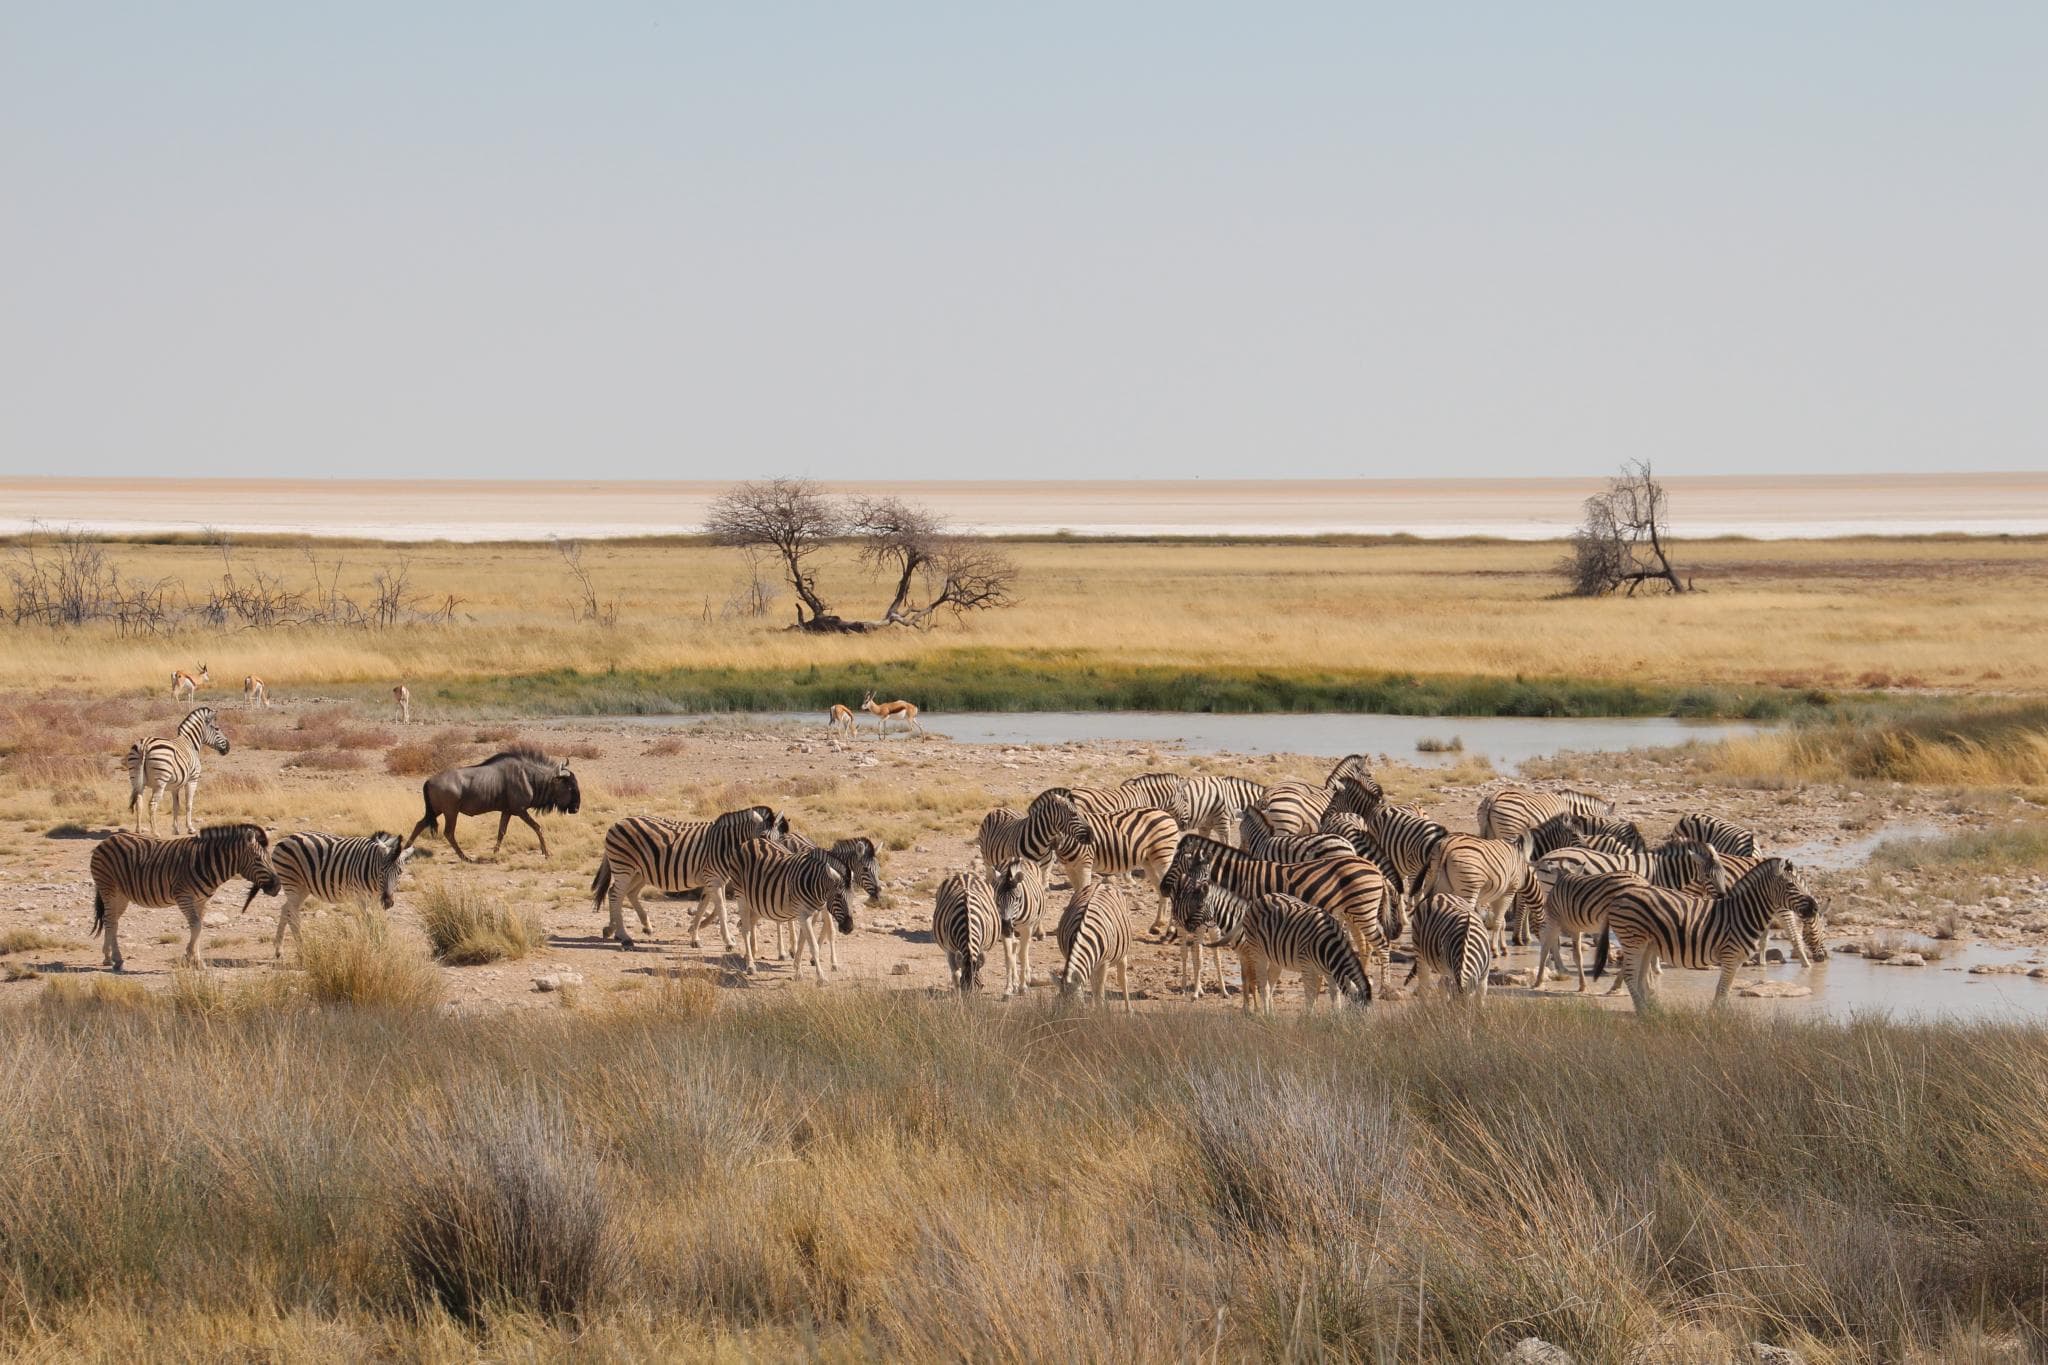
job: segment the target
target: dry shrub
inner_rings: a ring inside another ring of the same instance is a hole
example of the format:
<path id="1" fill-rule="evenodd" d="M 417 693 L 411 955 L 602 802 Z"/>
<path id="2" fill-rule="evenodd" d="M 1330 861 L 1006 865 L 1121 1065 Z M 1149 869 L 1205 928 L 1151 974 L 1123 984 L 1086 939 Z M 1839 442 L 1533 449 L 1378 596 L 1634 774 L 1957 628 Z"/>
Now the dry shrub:
<path id="1" fill-rule="evenodd" d="M 369 767 L 369 756 L 358 749 L 346 748 L 327 748 L 301 752 L 283 764 L 284 768 L 300 768 L 327 771 L 355 771 Z"/>
<path id="2" fill-rule="evenodd" d="M 37 951 L 62 946 L 59 941 L 34 928 L 19 927 L 0 931 L 0 955 Z"/>
<path id="3" fill-rule="evenodd" d="M 603 752 L 600 746 L 587 741 L 569 741 L 555 744 L 549 751 L 551 756 L 562 759 L 596 759 L 601 757 Z"/>
<path id="4" fill-rule="evenodd" d="M 563 1109 L 530 1093 L 516 1098 L 470 1095 L 444 1131 L 423 1136 L 411 1153 L 400 1193 L 399 1256 L 416 1287 L 456 1318 L 473 1325 L 508 1312 L 530 1311 L 548 1318 L 577 1318 L 593 1307 L 618 1274 L 618 1248 L 607 1203 L 598 1180 L 596 1153 L 576 1149 Z"/>
<path id="5" fill-rule="evenodd" d="M 653 741 L 642 750 L 643 756 L 650 757 L 670 757 L 684 753 L 688 746 L 680 735 L 669 734 Z"/>
<path id="6" fill-rule="evenodd" d="M 429 776 L 463 762 L 473 750 L 474 744 L 461 730 L 444 729 L 427 738 L 407 741 L 393 745 L 386 753 L 386 768 L 389 773 L 400 776 Z"/>
<path id="7" fill-rule="evenodd" d="M 142 1009 L 151 1005 L 150 991 L 141 982 L 130 977 L 101 974 L 75 976 L 67 975 L 49 977 L 40 1000 L 44 1007 L 53 1009 L 92 1008 Z"/>
<path id="8" fill-rule="evenodd" d="M 437 958 L 451 965 L 473 965 L 501 960 L 517 960 L 546 945 L 546 932 L 537 911 L 529 907 L 512 908 L 492 901 L 471 883 L 441 881 L 428 886 L 420 899 L 420 917 Z"/>
<path id="9" fill-rule="evenodd" d="M 441 974 L 430 960 L 394 937 L 388 917 L 378 908 L 357 908 L 324 915 L 305 927 L 301 951 L 304 990 L 318 1002 L 409 1009 L 430 1008 L 441 1003 L 445 990 Z"/>

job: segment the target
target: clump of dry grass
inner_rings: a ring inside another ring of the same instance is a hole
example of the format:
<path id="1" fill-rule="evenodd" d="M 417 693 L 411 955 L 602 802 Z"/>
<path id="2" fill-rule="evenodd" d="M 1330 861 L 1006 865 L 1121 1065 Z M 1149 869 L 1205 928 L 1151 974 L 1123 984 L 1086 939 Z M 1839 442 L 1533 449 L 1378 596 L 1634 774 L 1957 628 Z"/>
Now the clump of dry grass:
<path id="1" fill-rule="evenodd" d="M 442 975 L 427 956 L 395 938 L 388 917 L 378 908 L 343 909 L 323 916 L 304 927 L 300 958 L 304 988 L 312 1000 L 327 1003 L 418 1009 L 439 1005 L 445 992 Z"/>
<path id="2" fill-rule="evenodd" d="M 646 757 L 671 757 L 685 752 L 688 746 L 681 736 L 670 734 L 657 739 L 647 745 L 642 752 Z"/>
<path id="3" fill-rule="evenodd" d="M 15 927 L 0 932 L 0 955 L 7 955 L 44 950 L 60 947 L 62 943 L 37 929 L 29 927 Z"/>
<path id="4" fill-rule="evenodd" d="M 1419 753 L 1462 753 L 1464 748 L 1461 737 L 1453 735 L 1448 739 L 1430 736 L 1418 738 L 1415 747 Z"/>
<path id="5" fill-rule="evenodd" d="M 1765 782 L 1822 781 L 1896 781 L 1923 785 L 1977 787 L 2048 787 L 2048 703 L 2030 700 L 1962 707 L 1945 706 L 1799 726 L 1730 741 L 1706 750 L 1706 766 L 1721 777 Z"/>
<path id="6" fill-rule="evenodd" d="M 356 771 L 369 767 L 369 756 L 358 749 L 338 748 L 301 751 L 282 765 L 287 768 L 300 768 L 327 771 Z"/>
<path id="7" fill-rule="evenodd" d="M 460 730 L 444 729 L 427 738 L 406 741 L 395 744 L 387 751 L 385 763 L 387 772 L 400 776 L 428 776 L 461 763 L 474 751 L 474 743 Z"/>
<path id="8" fill-rule="evenodd" d="M 547 934 L 537 911 L 530 906 L 512 907 L 493 901 L 471 883 L 445 880 L 427 885 L 419 899 L 421 920 L 437 958 L 451 965 L 473 965 L 495 961 L 521 959 L 546 944 Z"/>

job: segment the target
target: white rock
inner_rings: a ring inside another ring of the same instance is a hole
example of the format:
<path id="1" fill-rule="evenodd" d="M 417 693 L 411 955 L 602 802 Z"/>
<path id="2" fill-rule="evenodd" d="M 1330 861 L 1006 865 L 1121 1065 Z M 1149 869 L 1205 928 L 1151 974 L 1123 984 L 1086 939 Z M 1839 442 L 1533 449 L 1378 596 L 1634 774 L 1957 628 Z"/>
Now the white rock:
<path id="1" fill-rule="evenodd" d="M 1751 1342 L 1748 1347 L 1748 1357 L 1760 1365 L 1805 1365 L 1805 1358 L 1799 1353 L 1791 1349 L 1760 1342 Z"/>
<path id="2" fill-rule="evenodd" d="M 1883 960 L 1883 965 L 1898 967 L 1922 967 L 1927 965 L 1925 955 L 1915 952 L 1901 952 Z"/>
<path id="3" fill-rule="evenodd" d="M 582 985 L 584 980 L 582 974 L 574 971 L 563 971 L 534 978 L 535 989 L 540 992 L 553 992 L 569 987 Z"/>
<path id="4" fill-rule="evenodd" d="M 1969 968 L 1970 974 L 1985 975 L 2016 975 L 2025 974 L 2027 970 L 2024 964 L 2016 963 L 1981 963 Z"/>
<path id="5" fill-rule="evenodd" d="M 1574 1358 L 1560 1347 L 1531 1335 L 1520 1340 L 1500 1357 L 1504 1365 L 1574 1365 Z"/>
<path id="6" fill-rule="evenodd" d="M 1810 997 L 1813 993 L 1811 988 L 1800 983 L 1770 980 L 1762 980 L 1739 984 L 1734 989 L 1734 993 L 1744 998 L 1767 999 L 1788 999 Z"/>

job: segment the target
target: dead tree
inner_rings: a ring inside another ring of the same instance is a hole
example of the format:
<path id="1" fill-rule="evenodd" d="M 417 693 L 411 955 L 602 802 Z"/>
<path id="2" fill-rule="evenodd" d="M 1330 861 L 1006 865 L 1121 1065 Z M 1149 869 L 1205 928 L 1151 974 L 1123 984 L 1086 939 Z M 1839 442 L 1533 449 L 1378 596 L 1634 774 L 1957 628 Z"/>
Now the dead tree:
<path id="1" fill-rule="evenodd" d="M 707 533 L 721 545 L 768 550 L 779 557 L 797 600 L 797 625 L 810 630 L 844 628 L 821 596 L 809 561 L 845 529 L 842 509 L 811 480 L 777 479 L 741 484 L 713 501 L 706 522 Z"/>
<path id="2" fill-rule="evenodd" d="M 1661 582 L 1674 594 L 1691 590 L 1690 581 L 1682 581 L 1672 565 L 1666 549 L 1668 496 L 1646 461 L 1634 461 L 1626 465 L 1605 491 L 1585 501 L 1583 522 L 1570 538 L 1571 551 L 1557 566 L 1572 596 L 1598 596 L 1621 590 L 1632 596 L 1644 583 Z"/>

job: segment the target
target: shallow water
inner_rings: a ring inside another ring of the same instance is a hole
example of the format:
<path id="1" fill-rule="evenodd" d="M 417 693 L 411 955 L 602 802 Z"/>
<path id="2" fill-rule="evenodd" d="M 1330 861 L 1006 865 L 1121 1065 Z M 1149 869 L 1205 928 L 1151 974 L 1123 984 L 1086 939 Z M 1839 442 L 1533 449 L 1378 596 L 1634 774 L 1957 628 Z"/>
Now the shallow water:
<path id="1" fill-rule="evenodd" d="M 1022 745 L 1105 740 L 1174 746 L 1186 752 L 1289 753 L 1336 757 L 1355 752 L 1384 754 L 1407 762 L 1443 766 L 1471 757 L 1486 757 L 1502 772 L 1512 772 L 1523 762 L 1564 752 L 1606 752 L 1720 740 L 1757 733 L 1765 727 L 1751 722 L 1681 720 L 1667 717 L 1615 718 L 1422 717 L 1375 714 L 1238 714 L 1131 712 L 926 713 L 926 731 L 965 743 Z M 823 729 L 823 718 L 812 714 L 775 713 L 733 717 L 741 721 L 795 723 Z M 684 725 L 704 719 L 692 716 L 606 718 L 656 726 Z M 1415 749 L 1419 739 L 1460 740 L 1461 752 L 1427 753 Z M 863 737 L 873 736 L 871 717 L 863 717 Z"/>

